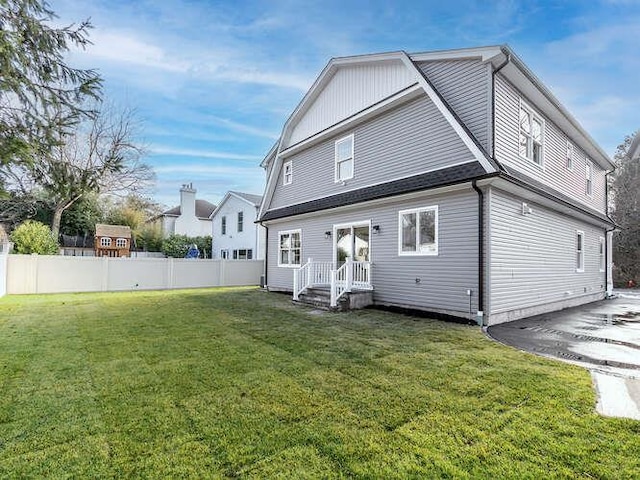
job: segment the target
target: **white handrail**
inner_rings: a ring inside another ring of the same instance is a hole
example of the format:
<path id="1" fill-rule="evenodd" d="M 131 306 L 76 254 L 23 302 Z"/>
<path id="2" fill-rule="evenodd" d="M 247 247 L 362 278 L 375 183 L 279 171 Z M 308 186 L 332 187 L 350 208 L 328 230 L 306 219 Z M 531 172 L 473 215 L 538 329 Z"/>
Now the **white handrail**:
<path id="1" fill-rule="evenodd" d="M 329 286 L 331 295 L 330 304 L 333 307 L 337 306 L 337 302 L 346 292 L 350 292 L 354 289 L 365 290 L 372 290 L 371 277 L 371 262 L 353 262 L 348 256 L 345 263 L 339 269 L 333 269 L 333 262 L 314 262 L 310 257 L 307 263 L 298 268 L 293 270 L 293 299 L 298 300 L 300 295 L 305 289 L 316 286 Z"/>

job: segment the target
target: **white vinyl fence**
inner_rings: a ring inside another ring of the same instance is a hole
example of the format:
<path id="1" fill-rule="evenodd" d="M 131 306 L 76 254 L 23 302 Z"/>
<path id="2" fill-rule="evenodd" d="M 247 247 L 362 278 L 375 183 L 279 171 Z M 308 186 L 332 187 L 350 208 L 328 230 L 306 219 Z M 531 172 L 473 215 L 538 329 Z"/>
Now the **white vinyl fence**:
<path id="1" fill-rule="evenodd" d="M 110 291 L 168 289 L 226 286 L 259 285 L 264 266 L 263 260 L 209 260 L 158 258 L 125 258 L 24 255 L 11 255 L 3 257 L 7 260 L 6 294 L 15 294 Z"/>
<path id="2" fill-rule="evenodd" d="M 8 253 L 10 248 L 10 244 L 6 243 L 0 242 L 0 297 L 4 296 L 7 292 L 7 275 Z"/>

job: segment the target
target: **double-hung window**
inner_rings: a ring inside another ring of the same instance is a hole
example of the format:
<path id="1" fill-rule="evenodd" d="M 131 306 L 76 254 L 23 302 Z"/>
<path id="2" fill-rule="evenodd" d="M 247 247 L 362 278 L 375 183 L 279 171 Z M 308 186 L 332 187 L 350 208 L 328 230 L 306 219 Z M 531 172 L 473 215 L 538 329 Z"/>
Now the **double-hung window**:
<path id="1" fill-rule="evenodd" d="M 292 161 L 288 161 L 283 164 L 283 185 L 288 185 L 292 183 Z"/>
<path id="2" fill-rule="evenodd" d="M 599 268 L 600 272 L 604 272 L 606 268 L 605 257 L 605 241 L 604 237 L 600 237 L 599 240 Z"/>
<path id="3" fill-rule="evenodd" d="M 287 231 L 279 232 L 278 263 L 279 266 L 300 266 L 301 260 L 301 230 L 293 230 L 291 231 Z"/>
<path id="4" fill-rule="evenodd" d="M 242 211 L 237 213 L 237 232 L 243 232 L 243 213 Z"/>
<path id="5" fill-rule="evenodd" d="M 399 211 L 399 232 L 398 255 L 438 255 L 438 206 L 430 206 L 421 208 Z"/>
<path id="6" fill-rule="evenodd" d="M 222 216 L 221 219 L 221 233 L 222 235 L 226 235 L 226 229 L 227 225 L 226 220 L 226 216 Z"/>
<path id="7" fill-rule="evenodd" d="M 585 167 L 585 191 L 586 195 L 591 196 L 593 192 L 592 193 L 593 188 L 592 184 L 593 180 L 593 167 L 590 160 L 587 157 Z"/>
<path id="8" fill-rule="evenodd" d="M 584 272 L 584 232 L 580 231 L 576 231 L 576 272 Z"/>
<path id="9" fill-rule="evenodd" d="M 573 170 L 573 160 L 574 148 L 572 143 L 568 141 L 567 142 L 566 165 L 567 170 Z"/>
<path id="10" fill-rule="evenodd" d="M 335 181 L 338 182 L 353 178 L 354 174 L 354 135 L 352 134 L 335 141 Z"/>
<path id="11" fill-rule="evenodd" d="M 523 102 L 520 103 L 520 117 L 519 152 L 520 156 L 527 159 L 540 166 L 544 165 L 543 164 L 544 122 L 542 118 Z"/>

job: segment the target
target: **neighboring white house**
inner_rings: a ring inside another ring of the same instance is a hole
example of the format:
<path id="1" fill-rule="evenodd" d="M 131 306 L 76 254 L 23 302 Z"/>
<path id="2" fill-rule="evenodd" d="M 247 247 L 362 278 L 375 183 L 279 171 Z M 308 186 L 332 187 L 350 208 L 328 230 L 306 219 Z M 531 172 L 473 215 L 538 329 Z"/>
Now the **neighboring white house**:
<path id="1" fill-rule="evenodd" d="M 151 220 L 160 223 L 163 232 L 163 236 L 168 236 L 174 234 L 180 234 L 192 237 L 199 236 L 206 236 L 211 235 L 212 223 L 210 218 L 217 206 L 205 200 L 196 200 L 196 189 L 190 184 L 184 184 L 180 190 L 180 205 L 171 208 Z"/>
<path id="2" fill-rule="evenodd" d="M 212 258 L 235 259 L 264 259 L 265 244 L 266 238 L 264 227 L 255 223 L 262 198 L 261 196 L 239 192 L 228 191 L 211 216 L 212 224 Z"/>

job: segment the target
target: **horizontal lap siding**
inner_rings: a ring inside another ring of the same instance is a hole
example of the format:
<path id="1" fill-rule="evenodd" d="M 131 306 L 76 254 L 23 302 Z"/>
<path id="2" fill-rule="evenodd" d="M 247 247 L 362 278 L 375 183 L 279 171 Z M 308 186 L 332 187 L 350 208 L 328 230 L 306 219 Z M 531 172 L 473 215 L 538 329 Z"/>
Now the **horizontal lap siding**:
<path id="1" fill-rule="evenodd" d="M 418 66 L 441 94 L 457 115 L 476 138 L 486 151 L 490 151 L 490 131 L 489 127 L 490 109 L 490 75 L 489 64 L 483 63 L 479 60 L 457 60 L 453 61 L 436 61 L 420 62 Z"/>
<path id="2" fill-rule="evenodd" d="M 544 169 L 533 163 L 519 156 L 519 112 L 521 95 L 512 85 L 498 74 L 496 80 L 496 111 L 496 159 L 508 167 L 512 167 L 592 208 L 602 212 L 606 211 L 605 171 L 593 163 L 593 196 L 586 195 L 585 186 L 585 176 L 586 154 L 574 143 L 573 170 L 566 169 L 566 160 L 567 140 L 572 141 L 555 124 L 541 114 L 535 105 L 523 98 L 526 103 L 545 119 L 544 146 Z"/>
<path id="3" fill-rule="evenodd" d="M 391 304 L 429 310 L 444 311 L 462 316 L 468 315 L 469 298 L 466 294 L 467 289 L 473 290 L 472 309 L 477 309 L 477 195 L 471 190 L 453 194 L 434 196 L 400 202 L 391 200 L 383 205 L 365 207 L 347 212 L 325 212 L 322 216 L 269 224 L 269 265 L 268 282 L 270 287 L 291 290 L 293 273 L 290 268 L 277 267 L 278 243 L 278 231 L 302 228 L 302 253 L 304 261 L 309 257 L 319 261 L 332 261 L 333 239 L 325 239 L 324 232 L 332 229 L 334 224 L 364 221 L 371 221 L 371 225 L 380 225 L 380 233 L 371 235 L 370 253 L 373 264 L 372 273 L 374 288 L 374 301 L 378 303 Z M 439 256 L 398 256 L 398 212 L 405 209 L 433 205 L 439 205 Z"/>
<path id="4" fill-rule="evenodd" d="M 289 185 L 282 185 L 282 171 L 280 170 L 270 209 L 277 208 L 340 193 L 362 187 L 445 167 L 451 164 L 471 161 L 473 157 L 466 146 L 430 100 L 426 97 L 420 97 L 356 127 L 353 131 L 334 136 L 287 159 L 293 162 L 293 182 Z M 354 132 L 354 178 L 347 180 L 345 186 L 334 181 L 335 164 L 334 149 L 336 140 Z"/>
<path id="5" fill-rule="evenodd" d="M 599 237 L 604 237 L 603 230 L 528 202 L 534 213 L 522 216 L 522 199 L 492 188 L 491 192 L 490 245 L 490 260 L 491 310 L 492 314 L 564 300 L 605 290 L 604 272 L 599 272 Z M 585 233 L 585 272 L 576 272 L 576 233 L 579 229 Z"/>

